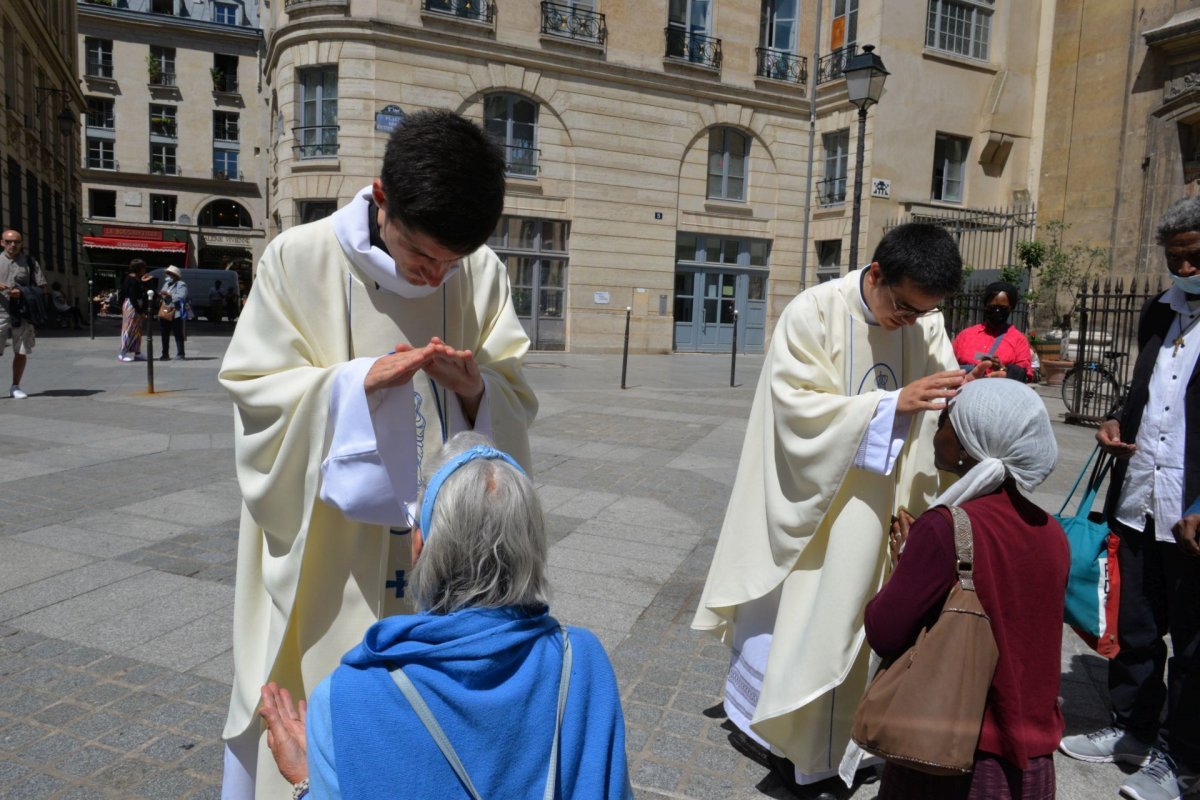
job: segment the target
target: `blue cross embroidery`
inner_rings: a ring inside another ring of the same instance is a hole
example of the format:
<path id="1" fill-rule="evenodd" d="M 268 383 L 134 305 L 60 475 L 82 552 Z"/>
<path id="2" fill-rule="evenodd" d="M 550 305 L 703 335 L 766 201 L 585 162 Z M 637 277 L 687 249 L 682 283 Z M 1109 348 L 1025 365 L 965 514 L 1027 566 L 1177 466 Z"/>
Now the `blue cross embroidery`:
<path id="1" fill-rule="evenodd" d="M 396 588 L 396 598 L 403 598 L 407 582 L 404 577 L 405 571 L 401 570 L 397 570 L 395 574 L 396 576 L 395 580 L 389 580 L 385 583 L 386 588 Z"/>

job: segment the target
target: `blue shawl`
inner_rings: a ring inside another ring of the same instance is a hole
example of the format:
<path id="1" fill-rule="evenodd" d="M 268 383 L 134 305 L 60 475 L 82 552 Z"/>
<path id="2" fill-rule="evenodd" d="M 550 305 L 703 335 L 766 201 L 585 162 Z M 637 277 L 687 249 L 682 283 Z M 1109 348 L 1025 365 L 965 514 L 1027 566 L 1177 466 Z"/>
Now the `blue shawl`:
<path id="1" fill-rule="evenodd" d="M 439 722 L 484 800 L 542 798 L 551 748 L 562 658 L 562 638 L 558 622 L 543 608 L 530 611 L 518 609 L 467 609 L 447 615 L 422 614 L 385 618 L 371 627 L 360 645 L 348 653 L 331 677 L 330 694 L 334 764 L 342 796 L 348 800 L 378 800 L 391 797 L 438 798 L 468 797 L 467 792 L 388 673 L 389 669 L 401 664 Z M 584 629 L 568 628 L 573 650 L 572 676 L 561 731 L 556 798 L 631 799 L 625 753 L 624 726 L 616 680 L 604 650 L 594 635 Z"/>

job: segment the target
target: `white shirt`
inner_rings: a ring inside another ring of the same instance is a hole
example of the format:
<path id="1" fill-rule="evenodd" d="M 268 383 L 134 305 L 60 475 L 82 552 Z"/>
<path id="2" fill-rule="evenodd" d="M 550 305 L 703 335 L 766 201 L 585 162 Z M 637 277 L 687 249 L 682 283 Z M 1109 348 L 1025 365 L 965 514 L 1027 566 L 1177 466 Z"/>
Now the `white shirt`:
<path id="1" fill-rule="evenodd" d="M 1176 316 L 1165 336 L 1149 381 L 1149 394 L 1136 439 L 1137 450 L 1130 459 L 1115 515 L 1118 522 L 1143 532 L 1147 515 L 1155 519 L 1156 540 L 1174 542 L 1171 527 L 1182 517 L 1185 445 L 1186 440 L 1184 402 L 1186 388 L 1200 355 L 1200 298 L 1192 298 L 1173 285 L 1158 301 L 1170 305 Z M 1182 334 L 1184 342 L 1177 350 L 1175 341 Z"/>

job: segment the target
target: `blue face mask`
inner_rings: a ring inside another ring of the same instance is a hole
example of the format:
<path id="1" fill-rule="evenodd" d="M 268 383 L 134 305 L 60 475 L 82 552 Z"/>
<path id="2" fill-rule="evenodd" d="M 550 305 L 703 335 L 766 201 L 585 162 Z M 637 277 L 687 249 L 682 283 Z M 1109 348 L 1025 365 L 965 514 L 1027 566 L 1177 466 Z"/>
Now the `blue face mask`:
<path id="1" fill-rule="evenodd" d="M 1173 283 L 1182 291 L 1190 295 L 1196 296 L 1200 296 L 1200 274 L 1185 277 L 1171 273 L 1170 277 Z"/>

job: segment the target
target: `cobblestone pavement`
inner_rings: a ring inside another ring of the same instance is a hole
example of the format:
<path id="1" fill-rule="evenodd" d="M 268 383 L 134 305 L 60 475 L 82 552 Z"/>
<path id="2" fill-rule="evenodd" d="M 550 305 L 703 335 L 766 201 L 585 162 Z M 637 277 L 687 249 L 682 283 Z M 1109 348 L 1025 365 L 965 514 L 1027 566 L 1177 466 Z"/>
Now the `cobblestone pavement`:
<path id="1" fill-rule="evenodd" d="M 189 343 L 190 359 L 155 365 L 157 394 L 146 394 L 146 365 L 118 363 L 114 328 L 107 322 L 97 339 L 53 334 L 40 339 L 25 378 L 27 401 L 0 401 L 0 693 L 0 798 L 217 798 L 221 764 L 220 732 L 232 669 L 229 647 L 238 493 L 233 474 L 230 405 L 214 378 L 230 329 L 197 327 Z M 530 357 L 529 374 L 543 405 L 532 434 L 536 480 L 548 515 L 555 616 L 595 630 L 611 654 L 622 687 L 632 776 L 639 798 L 753 798 L 790 796 L 767 769 L 731 748 L 718 702 L 729 655 L 723 646 L 688 629 L 722 519 L 761 357 L 739 357 L 737 387 L 730 388 L 727 356 L 632 357 L 627 390 L 620 390 L 620 357 L 544 353 Z M 1104 664 L 1067 634 L 1063 691 L 1071 732 L 1088 729 L 1104 719 Z M 1090 449 L 1091 431 L 1055 423 L 1063 464 L 1037 499 L 1055 509 Z M 1113 797 L 1123 777 L 1117 768 L 1059 762 L 1060 797 Z M 874 798 L 874 784 L 856 790 L 855 798 Z"/>

